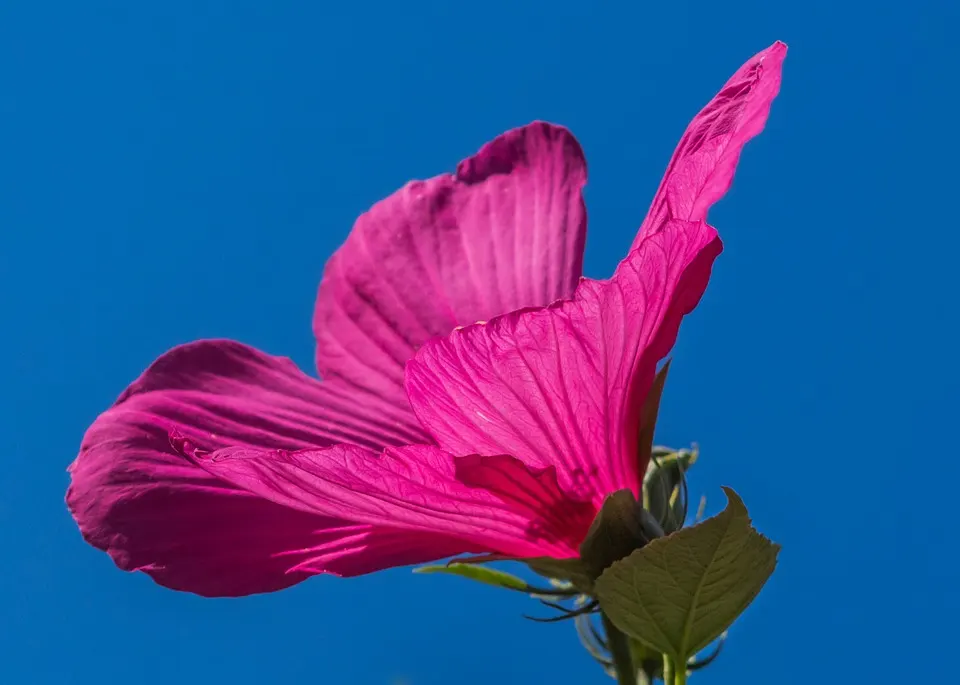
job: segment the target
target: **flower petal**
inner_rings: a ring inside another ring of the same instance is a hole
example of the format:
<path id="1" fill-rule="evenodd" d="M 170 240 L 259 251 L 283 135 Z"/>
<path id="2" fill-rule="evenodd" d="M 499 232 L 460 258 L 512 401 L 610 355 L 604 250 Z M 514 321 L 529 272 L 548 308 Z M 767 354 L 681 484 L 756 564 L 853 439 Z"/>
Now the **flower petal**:
<path id="1" fill-rule="evenodd" d="M 572 294 L 581 275 L 586 219 L 581 190 L 586 181 L 586 169 L 581 147 L 566 129 L 539 122 L 503 134 L 459 165 L 455 174 L 410 183 L 360 217 L 345 243 L 328 262 L 319 290 L 314 319 L 319 374 L 326 379 L 338 378 L 373 391 L 400 407 L 410 409 L 402 389 L 404 364 L 428 338 L 448 335 L 455 326 L 483 320 L 526 306 L 544 305 Z"/>
<path id="2" fill-rule="evenodd" d="M 785 43 L 777 42 L 748 61 L 732 76 L 721 90 L 690 123 L 675 151 L 646 218 L 633 244 L 635 249 L 643 237 L 658 231 L 671 219 L 680 219 L 694 221 L 706 220 L 709 208 L 725 194 L 730 187 L 743 146 L 764 128 L 772 103 L 780 89 L 783 62 L 787 51 Z"/>
<path id="3" fill-rule="evenodd" d="M 597 510 L 591 503 L 570 500 L 558 486 L 554 469 L 533 472 L 514 458 L 501 456 L 456 458 L 432 446 L 389 447 L 381 453 L 358 446 L 340 445 L 324 449 L 295 451 L 231 448 L 208 454 L 185 447 L 185 452 L 211 473 L 243 490 L 295 510 L 423 534 L 434 534 L 463 541 L 463 550 L 501 553 L 521 557 L 573 557 Z"/>
<path id="4" fill-rule="evenodd" d="M 641 406 L 653 382 L 657 364 L 673 346 L 682 317 L 695 307 L 705 289 L 712 263 L 722 248 L 714 230 L 703 222 L 674 222 L 645 240 L 621 264 L 610 281 L 583 280 L 573 299 L 550 307 L 509 314 L 485 324 L 463 328 L 445 339 L 428 342 L 407 366 L 407 388 L 414 411 L 442 448 L 453 453 L 510 454 L 532 467 L 557 466 L 561 488 L 599 505 L 604 495 L 626 487 L 639 494 L 637 451 Z"/>
<path id="5" fill-rule="evenodd" d="M 233 445 L 297 448 L 321 446 L 343 441 L 377 447 L 427 439 L 406 414 L 375 398 L 332 383 L 321 383 L 302 374 L 292 363 L 231 341 L 202 341 L 175 348 L 158 359 L 88 430 L 71 471 L 67 502 L 87 542 L 107 552 L 123 570 L 143 570 L 163 585 L 204 595 L 238 595 L 275 590 L 298 582 L 317 569 L 349 575 L 369 562 L 354 557 L 379 545 L 385 555 L 422 561 L 438 558 L 438 552 L 413 539 L 408 550 L 399 549 L 393 532 L 293 511 L 256 497 L 214 477 L 176 452 L 170 444 L 169 431 L 175 428 L 208 450 Z M 459 552 L 460 547 L 439 549 L 439 557 Z"/>

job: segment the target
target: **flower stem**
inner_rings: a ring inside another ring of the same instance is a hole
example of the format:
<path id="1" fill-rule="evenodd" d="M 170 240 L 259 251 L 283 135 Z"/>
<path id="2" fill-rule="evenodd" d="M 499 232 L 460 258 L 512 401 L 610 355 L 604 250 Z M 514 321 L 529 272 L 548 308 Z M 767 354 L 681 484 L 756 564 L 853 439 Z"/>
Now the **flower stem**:
<path id="1" fill-rule="evenodd" d="M 670 656 L 664 654 L 663 677 L 664 685 L 686 685 L 687 681 L 687 671 L 685 662 L 678 663 Z"/>
<path id="2" fill-rule="evenodd" d="M 610 652 L 613 659 L 616 672 L 618 685 L 637 685 L 637 671 L 633 664 L 629 644 L 625 635 L 614 626 L 607 616 L 603 614 L 602 619 Z"/>

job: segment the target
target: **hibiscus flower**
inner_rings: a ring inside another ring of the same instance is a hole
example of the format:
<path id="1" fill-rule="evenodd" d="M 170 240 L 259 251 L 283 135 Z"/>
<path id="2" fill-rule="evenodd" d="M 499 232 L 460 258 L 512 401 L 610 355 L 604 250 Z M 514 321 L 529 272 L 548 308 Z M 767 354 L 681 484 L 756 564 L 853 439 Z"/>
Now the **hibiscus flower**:
<path id="1" fill-rule="evenodd" d="M 687 128 L 627 256 L 608 280 L 581 279 L 586 220 L 582 191 L 587 175 L 582 150 L 570 131 L 541 121 L 503 134 L 458 165 L 456 173 L 410 183 L 360 216 L 346 242 L 327 262 L 313 320 L 319 381 L 298 370 L 292 362 L 229 340 L 202 340 L 174 348 L 157 359 L 88 430 L 72 467 L 67 503 L 85 539 L 125 570 L 145 572 L 163 586 L 209 596 L 232 596 L 279 590 L 319 573 L 350 576 L 472 552 L 523 558 L 573 559 L 607 495 L 628 489 L 638 496 L 646 466 L 639 441 L 642 413 L 659 367 L 675 342 L 681 320 L 700 300 L 722 243 L 706 221 L 707 210 L 728 190 L 743 145 L 762 129 L 778 89 L 786 47 L 778 42 L 743 65 Z"/>

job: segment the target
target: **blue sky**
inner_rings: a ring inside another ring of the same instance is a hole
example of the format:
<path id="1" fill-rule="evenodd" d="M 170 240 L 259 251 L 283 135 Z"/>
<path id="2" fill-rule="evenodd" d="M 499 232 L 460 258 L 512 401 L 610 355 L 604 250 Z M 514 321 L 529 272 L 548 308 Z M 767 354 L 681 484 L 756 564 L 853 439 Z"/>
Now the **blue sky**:
<path id="1" fill-rule="evenodd" d="M 704 302 L 682 331 L 662 411 L 659 441 L 703 448 L 691 485 L 719 508 L 721 484 L 737 488 L 761 530 L 783 544 L 780 569 L 734 630 L 725 655 L 694 683 L 944 682 L 959 601 L 954 505 L 960 469 L 953 455 L 960 375 L 957 348 L 956 91 L 958 11 L 945 0 L 858 2 L 529 2 L 316 3 L 177 0 L 161 3 L 8 1 L 0 9 L 0 300 L 7 333 L 0 337 L 0 678 L 9 683 L 113 683 L 296 682 L 418 685 L 607 682 L 566 627 L 524 622 L 529 600 L 451 579 L 414 576 L 404 569 L 351 581 L 320 577 L 281 593 L 238 600 L 207 600 L 159 588 L 144 576 L 124 574 L 82 542 L 62 503 L 67 467 L 87 426 L 154 357 L 177 343 L 201 337 L 233 337 L 312 368 L 311 309 L 321 269 L 361 211 L 409 179 L 443 173 L 500 131 L 539 118 L 567 125 L 580 138 L 590 163 L 587 275 L 607 276 L 631 241 L 678 137 L 690 118 L 744 60 L 778 38 L 790 44 L 783 89 L 764 134 L 746 148 L 733 190 L 710 216 L 727 243 Z"/>

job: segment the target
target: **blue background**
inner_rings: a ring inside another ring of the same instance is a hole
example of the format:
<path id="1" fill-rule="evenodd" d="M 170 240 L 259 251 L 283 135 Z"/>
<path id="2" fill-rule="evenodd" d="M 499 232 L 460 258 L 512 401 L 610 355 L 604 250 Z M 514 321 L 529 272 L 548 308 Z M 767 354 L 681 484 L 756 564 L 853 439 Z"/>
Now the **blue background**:
<path id="1" fill-rule="evenodd" d="M 405 683 L 409 685 L 607 682 L 565 625 L 539 626 L 520 619 L 531 601 L 453 579 L 413 576 L 405 569 L 350 581 L 319 577 L 283 593 L 240 600 L 206 600 L 161 589 L 144 576 L 124 574 L 81 540 L 61 501 L 83 430 L 154 357 L 177 343 L 211 335 L 237 338 L 312 368 L 311 310 L 321 268 L 360 212 L 408 180 L 447 171 L 500 131 L 540 117 L 570 126 L 585 147 L 590 166 L 587 275 L 607 276 L 630 243 L 682 128 L 742 62 L 777 38 L 791 44 L 782 92 L 765 133 L 746 148 L 734 189 L 710 216 L 727 241 L 707 296 L 682 331 L 663 411 L 659 441 L 703 446 L 691 487 L 719 509 L 721 483 L 737 487 L 762 530 L 784 545 L 779 571 L 733 632 L 726 654 L 695 683 L 944 682 L 959 603 L 954 503 L 960 472 L 954 449 L 960 375 L 957 348 L 957 48 L 948 29 L 960 18 L 947 0 L 892 2 L 520 2 L 321 3 L 176 0 L 160 3 L 7 1 L 0 8 L 0 342 L 0 678 L 9 683 Z"/>

